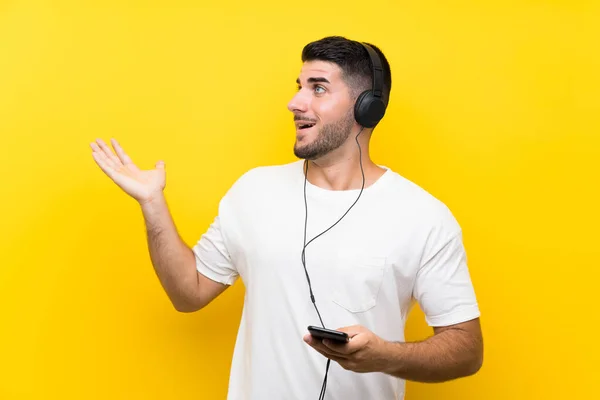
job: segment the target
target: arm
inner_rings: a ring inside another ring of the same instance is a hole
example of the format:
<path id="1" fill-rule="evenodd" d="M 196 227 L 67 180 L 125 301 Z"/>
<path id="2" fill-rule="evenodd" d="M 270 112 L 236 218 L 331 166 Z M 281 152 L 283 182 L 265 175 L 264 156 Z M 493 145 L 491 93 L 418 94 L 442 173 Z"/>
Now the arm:
<path id="1" fill-rule="evenodd" d="M 413 294 L 424 313 L 428 324 L 434 328 L 434 335 L 425 340 L 416 342 L 388 342 L 362 325 L 338 328 L 351 337 L 350 343 L 342 344 L 316 341 L 308 335 L 304 336 L 305 341 L 326 357 L 336 361 L 344 368 L 358 372 L 382 372 L 408 380 L 424 382 L 441 382 L 474 374 L 481 368 L 483 359 L 483 342 L 479 318 L 480 314 L 466 262 L 466 255 L 462 241 L 462 235 L 455 220 L 450 218 L 450 229 L 435 229 L 429 237 L 422 263 L 416 275 Z"/>
<path id="2" fill-rule="evenodd" d="M 480 314 L 467 263 L 467 258 L 459 225 L 448 211 L 444 220 L 431 232 L 425 245 L 422 262 L 415 279 L 413 294 L 424 313 L 427 323 L 434 328 L 434 335 L 424 340 L 413 343 L 392 343 L 385 347 L 389 355 L 385 370 L 392 375 L 423 382 L 441 382 L 474 374 L 480 369 L 483 361 L 483 341 L 479 318 Z"/>
<path id="3" fill-rule="evenodd" d="M 209 279 L 197 271 L 194 253 L 180 238 L 167 206 L 163 191 L 166 184 L 165 164 L 161 161 L 157 162 L 154 169 L 142 170 L 135 165 L 129 156 L 115 139 L 111 139 L 114 153 L 103 140 L 98 139 L 91 144 L 93 158 L 102 171 L 119 187 L 138 202 L 141 207 L 146 227 L 149 252 L 156 273 L 170 300 L 178 311 L 187 312 L 199 310 L 209 303 L 229 286 Z M 207 260 L 214 258 L 219 262 L 223 252 L 220 248 L 205 246 L 201 257 Z M 215 242 L 218 242 L 218 231 L 214 228 L 209 231 L 214 232 Z"/>
<path id="4" fill-rule="evenodd" d="M 153 266 L 161 284 L 175 308 L 181 312 L 192 312 L 203 308 L 230 286 L 212 280 L 197 272 L 194 252 L 183 242 L 178 233 L 170 213 L 164 196 L 161 195 L 150 201 L 140 203 L 145 221 L 149 251 Z"/>
<path id="5" fill-rule="evenodd" d="M 308 334 L 304 336 L 304 340 L 324 356 L 337 362 L 345 369 L 361 373 L 381 372 L 407 380 L 431 383 L 437 383 L 468 376 L 474 374 L 481 368 L 483 357 L 483 342 L 478 317 L 473 320 L 444 327 L 435 328 L 435 334 L 426 340 L 418 342 L 388 342 L 363 326 L 357 325 L 337 329 L 348 334 L 351 339 L 348 343 L 337 343 L 326 340 L 316 340 Z"/>
<path id="6" fill-rule="evenodd" d="M 423 341 L 406 343 L 384 342 L 382 348 L 385 360 L 380 371 L 407 380 L 430 383 L 442 382 L 475 374 L 481 368 L 483 361 L 483 341 L 479 318 L 470 321 L 445 327 L 434 327 L 434 335 Z"/>

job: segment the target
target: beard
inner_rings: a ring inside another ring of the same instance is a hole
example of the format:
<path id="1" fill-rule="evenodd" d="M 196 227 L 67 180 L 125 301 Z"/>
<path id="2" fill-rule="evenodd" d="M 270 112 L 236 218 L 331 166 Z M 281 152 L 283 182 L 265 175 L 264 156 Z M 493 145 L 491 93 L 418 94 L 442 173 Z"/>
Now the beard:
<path id="1" fill-rule="evenodd" d="M 351 132 L 354 122 L 353 110 L 351 109 L 348 113 L 337 121 L 322 126 L 319 130 L 316 138 L 314 141 L 303 146 L 299 146 L 297 142 L 294 147 L 294 152 L 295 156 L 301 159 L 312 160 L 322 157 L 344 144 Z"/>

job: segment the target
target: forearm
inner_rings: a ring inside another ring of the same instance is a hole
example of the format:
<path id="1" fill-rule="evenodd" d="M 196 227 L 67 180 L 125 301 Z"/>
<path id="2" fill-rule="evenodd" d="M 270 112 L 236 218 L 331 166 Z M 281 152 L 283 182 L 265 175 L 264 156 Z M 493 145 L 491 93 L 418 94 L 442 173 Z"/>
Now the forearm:
<path id="1" fill-rule="evenodd" d="M 459 330 L 449 329 L 420 342 L 409 342 L 405 343 L 385 342 L 386 363 L 383 372 L 395 376 L 408 380 L 420 382 L 442 382 L 471 375 L 478 371 L 482 363 L 482 342 L 468 332 Z"/>
<path id="2" fill-rule="evenodd" d="M 141 207 L 146 227 L 148 247 L 152 263 L 160 282 L 176 309 L 181 310 L 187 309 L 196 301 L 198 289 L 198 281 L 193 252 L 183 241 L 178 233 L 164 196 L 160 196 L 149 202 L 142 203 Z"/>

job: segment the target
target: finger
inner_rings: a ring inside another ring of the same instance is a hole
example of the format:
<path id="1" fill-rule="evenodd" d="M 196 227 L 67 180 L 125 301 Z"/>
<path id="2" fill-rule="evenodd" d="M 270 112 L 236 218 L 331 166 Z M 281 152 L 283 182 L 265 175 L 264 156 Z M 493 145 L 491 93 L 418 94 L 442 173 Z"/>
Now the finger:
<path id="1" fill-rule="evenodd" d="M 123 164 L 119 158 L 114 153 L 102 139 L 97 139 L 97 142 L 99 146 L 103 151 L 107 158 L 111 160 L 116 166 L 120 166 L 123 165 Z"/>
<path id="2" fill-rule="evenodd" d="M 328 353 L 318 348 L 315 348 L 313 347 L 315 351 L 316 351 L 326 358 L 330 359 L 339 363 L 345 362 L 348 361 L 348 360 L 340 356 L 335 355 L 330 353 Z"/>
<path id="3" fill-rule="evenodd" d="M 114 168 L 106 161 L 106 157 L 104 156 L 102 152 L 94 151 L 92 155 L 95 161 L 100 168 L 107 176 L 113 180 L 115 180 L 116 176 L 116 172 Z"/>
<path id="4" fill-rule="evenodd" d="M 348 344 L 350 343 L 341 343 L 326 339 L 325 338 L 322 342 L 323 346 L 327 348 L 328 350 L 337 354 L 346 355 L 350 354 L 358 349 L 354 349 Z"/>
<path id="5" fill-rule="evenodd" d="M 330 340 L 324 340 L 323 343 L 328 348 L 341 354 L 350 355 L 360 350 L 366 346 L 368 342 L 368 339 L 366 335 L 362 334 L 363 335 L 356 335 L 350 338 L 349 342 L 345 343 L 341 343 Z"/>
<path id="6" fill-rule="evenodd" d="M 347 333 L 350 338 L 351 338 L 365 331 L 365 328 L 359 325 L 355 325 L 351 326 L 343 327 L 336 329 L 342 332 Z"/>
<path id="7" fill-rule="evenodd" d="M 114 169 L 118 169 L 120 167 L 115 162 L 106 155 L 105 151 L 102 150 L 97 143 L 91 143 L 90 145 L 94 151 L 93 154 L 96 158 L 97 157 L 103 161 L 105 165 L 110 167 Z"/>
<path id="8" fill-rule="evenodd" d="M 124 165 L 128 165 L 131 167 L 137 168 L 129 156 L 123 149 L 120 145 L 117 140 L 113 138 L 111 141 L 113 147 L 118 157 Z"/>
<path id="9" fill-rule="evenodd" d="M 356 362 L 349 360 L 347 360 L 345 361 L 338 362 L 339 365 L 346 370 L 352 371 L 355 372 L 364 372 Z"/>
<path id="10" fill-rule="evenodd" d="M 322 341 L 311 337 L 308 334 L 306 338 L 305 336 L 305 341 L 312 347 L 316 350 L 325 355 L 329 357 L 334 357 L 342 359 L 346 358 L 345 354 L 338 352 L 328 347 L 322 343 Z"/>

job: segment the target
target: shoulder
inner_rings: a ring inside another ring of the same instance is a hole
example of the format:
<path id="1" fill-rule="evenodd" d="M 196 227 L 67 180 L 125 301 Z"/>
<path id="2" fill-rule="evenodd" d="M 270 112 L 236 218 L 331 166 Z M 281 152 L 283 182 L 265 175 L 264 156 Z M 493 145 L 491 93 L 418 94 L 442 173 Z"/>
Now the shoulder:
<path id="1" fill-rule="evenodd" d="M 302 161 L 297 161 L 284 164 L 256 166 L 248 170 L 236 179 L 223 198 L 232 204 L 245 203 L 265 199 L 278 193 L 285 191 L 286 186 L 292 184 L 302 176 Z"/>
<path id="2" fill-rule="evenodd" d="M 231 190 L 236 191 L 248 190 L 250 188 L 255 188 L 256 185 L 263 186 L 275 186 L 282 183 L 288 182 L 292 179 L 295 179 L 298 175 L 302 173 L 302 167 L 301 162 L 297 161 L 284 164 L 257 166 L 250 169 L 241 175 L 234 183 L 231 188 Z"/>
<path id="3" fill-rule="evenodd" d="M 401 210 L 402 217 L 429 231 L 445 232 L 443 235 L 451 236 L 460 232 L 460 226 L 452 211 L 445 202 L 420 185 L 409 179 L 397 172 L 390 170 L 390 174 L 385 192 L 391 207 L 397 210 Z"/>
<path id="4" fill-rule="evenodd" d="M 249 182 L 256 183 L 271 183 L 275 180 L 284 179 L 288 179 L 302 172 L 302 160 L 293 162 L 282 164 L 257 166 L 248 170 L 248 171 L 241 175 L 236 183 L 245 183 Z"/>

